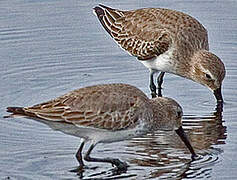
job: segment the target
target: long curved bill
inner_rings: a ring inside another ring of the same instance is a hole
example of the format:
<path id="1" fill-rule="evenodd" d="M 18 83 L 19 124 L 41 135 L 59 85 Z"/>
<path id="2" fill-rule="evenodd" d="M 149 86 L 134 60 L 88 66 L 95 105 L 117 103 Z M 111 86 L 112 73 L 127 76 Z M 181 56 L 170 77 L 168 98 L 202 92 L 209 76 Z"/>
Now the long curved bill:
<path id="1" fill-rule="evenodd" d="M 222 92 L 221 91 L 221 87 L 219 87 L 219 88 L 213 91 L 214 96 L 216 97 L 217 103 L 223 103 Z"/>
<path id="2" fill-rule="evenodd" d="M 194 150 L 189 141 L 186 134 L 183 129 L 181 125 L 179 128 L 180 129 L 175 130 L 175 131 L 179 136 L 191 153 L 193 155 L 191 156 L 192 160 L 195 160 L 195 157 L 197 157 L 196 152 L 195 154 Z"/>

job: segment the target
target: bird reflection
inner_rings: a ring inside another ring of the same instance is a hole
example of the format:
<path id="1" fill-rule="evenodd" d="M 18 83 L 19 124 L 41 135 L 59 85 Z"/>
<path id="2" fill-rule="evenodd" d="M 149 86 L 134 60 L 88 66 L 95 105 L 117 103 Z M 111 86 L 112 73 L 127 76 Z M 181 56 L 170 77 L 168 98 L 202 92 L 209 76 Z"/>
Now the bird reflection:
<path id="1" fill-rule="evenodd" d="M 218 156 L 222 151 L 221 147 L 216 145 L 225 144 L 225 140 L 227 136 L 226 126 L 223 125 L 222 116 L 222 105 L 217 105 L 215 111 L 208 115 L 200 116 L 188 115 L 184 116 L 183 121 L 183 126 L 189 138 L 192 145 L 197 153 L 201 156 L 199 160 L 192 162 L 190 159 L 188 151 L 183 144 L 175 134 L 171 132 L 162 131 L 158 131 L 153 134 L 148 134 L 140 138 L 136 138 L 130 141 L 128 145 L 128 150 L 131 154 L 135 156 L 130 159 L 130 164 L 135 164 L 142 167 L 150 167 L 151 169 L 149 172 L 149 177 L 153 178 L 157 177 L 162 178 L 174 178 L 205 177 L 211 176 L 211 164 L 214 164 L 218 162 Z"/>

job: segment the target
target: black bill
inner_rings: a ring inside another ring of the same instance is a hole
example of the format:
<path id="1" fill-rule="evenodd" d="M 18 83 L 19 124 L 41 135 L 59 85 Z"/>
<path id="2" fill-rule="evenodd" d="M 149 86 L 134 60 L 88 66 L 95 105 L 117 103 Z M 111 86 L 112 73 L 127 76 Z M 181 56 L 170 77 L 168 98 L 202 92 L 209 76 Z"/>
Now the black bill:
<path id="1" fill-rule="evenodd" d="M 219 87 L 219 88 L 213 91 L 214 96 L 216 97 L 217 103 L 223 103 L 222 92 L 221 91 L 221 87 Z"/>
<path id="2" fill-rule="evenodd" d="M 195 160 L 195 157 L 197 157 L 196 152 L 195 154 L 194 150 L 189 141 L 186 134 L 183 129 L 181 125 L 179 128 L 180 129 L 175 130 L 175 131 L 179 136 L 191 153 L 193 155 L 191 156 L 192 160 Z"/>

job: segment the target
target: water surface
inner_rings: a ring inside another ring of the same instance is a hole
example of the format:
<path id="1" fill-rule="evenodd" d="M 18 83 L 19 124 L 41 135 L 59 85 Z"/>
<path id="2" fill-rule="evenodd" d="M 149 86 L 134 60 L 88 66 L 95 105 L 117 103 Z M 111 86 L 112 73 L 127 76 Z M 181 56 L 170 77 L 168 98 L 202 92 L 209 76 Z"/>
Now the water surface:
<path id="1" fill-rule="evenodd" d="M 237 165 L 237 125 L 236 121 L 237 103 L 237 54 L 237 22 L 237 1 L 201 1 L 175 0 L 157 1 L 153 0 L 145 1 L 108 1 L 44 0 L 37 1 L 33 0 L 1 0 L 0 5 L 0 95 L 0 112 L 1 117 L 7 114 L 4 109 L 8 106 L 28 106 L 51 99 L 74 89 L 86 86 L 103 83 L 128 83 L 134 85 L 142 90 L 149 96 L 148 79 L 148 70 L 141 64 L 118 47 L 103 29 L 92 12 L 92 8 L 99 3 L 122 9 L 133 9 L 145 7 L 162 7 L 179 10 L 196 17 L 209 30 L 210 49 L 224 61 L 227 72 L 223 87 L 223 93 L 225 102 L 222 114 L 216 111 L 214 96 L 205 88 L 188 80 L 172 75 L 166 75 L 164 85 L 164 95 L 175 99 L 182 105 L 184 112 L 183 124 L 196 151 L 201 157 L 198 161 L 190 162 L 190 154 L 176 135 L 171 132 L 160 131 L 127 141 L 103 145 L 99 144 L 93 151 L 93 155 L 99 157 L 115 156 L 128 163 L 129 167 L 127 173 L 113 174 L 111 164 L 91 163 L 86 163 L 90 168 L 83 173 L 83 179 L 103 178 L 146 179 L 152 178 L 163 179 L 171 178 L 186 179 L 208 178 L 215 179 L 235 179 L 237 175 L 236 169 Z M 0 179 L 79 179 L 78 174 L 69 171 L 77 166 L 77 162 L 74 156 L 80 143 L 80 139 L 52 130 L 45 125 L 35 121 L 23 118 L 7 119 L 0 118 Z"/>

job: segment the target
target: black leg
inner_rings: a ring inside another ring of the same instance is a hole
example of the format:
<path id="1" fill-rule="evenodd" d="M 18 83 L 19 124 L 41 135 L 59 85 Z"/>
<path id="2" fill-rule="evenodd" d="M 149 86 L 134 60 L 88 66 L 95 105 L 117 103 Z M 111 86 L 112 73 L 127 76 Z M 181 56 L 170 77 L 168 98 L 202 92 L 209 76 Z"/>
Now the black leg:
<path id="1" fill-rule="evenodd" d="M 84 157 L 85 160 L 91 162 L 99 162 L 110 163 L 114 166 L 115 165 L 118 169 L 120 171 L 126 171 L 128 166 L 125 162 L 120 161 L 119 159 L 105 158 L 94 158 L 90 157 L 90 154 L 93 149 L 95 146 L 93 143 L 88 150 L 85 156 Z"/>
<path id="2" fill-rule="evenodd" d="M 76 156 L 78 163 L 79 161 L 79 165 L 76 169 L 70 170 L 70 172 L 74 172 L 78 173 L 78 175 L 82 176 L 81 177 L 83 176 L 82 172 L 83 174 L 84 163 L 82 157 L 82 150 L 84 146 L 85 143 L 83 139 L 78 150 L 75 156 Z"/>
<path id="3" fill-rule="evenodd" d="M 79 163 L 79 168 L 83 169 L 82 168 L 84 167 L 84 163 L 82 157 L 82 150 L 84 146 L 85 142 L 83 141 L 80 146 L 76 154 L 76 157 Z"/>
<path id="4" fill-rule="evenodd" d="M 155 98 L 157 96 L 156 91 L 156 86 L 155 86 L 153 77 L 154 73 L 152 70 L 150 73 L 150 86 L 151 94 L 152 98 Z"/>
<path id="5" fill-rule="evenodd" d="M 162 89 L 161 84 L 162 86 L 163 80 L 163 78 L 165 74 L 165 72 L 161 72 L 158 77 L 157 79 L 158 87 L 158 97 L 162 97 L 162 90 L 161 92 Z"/>

